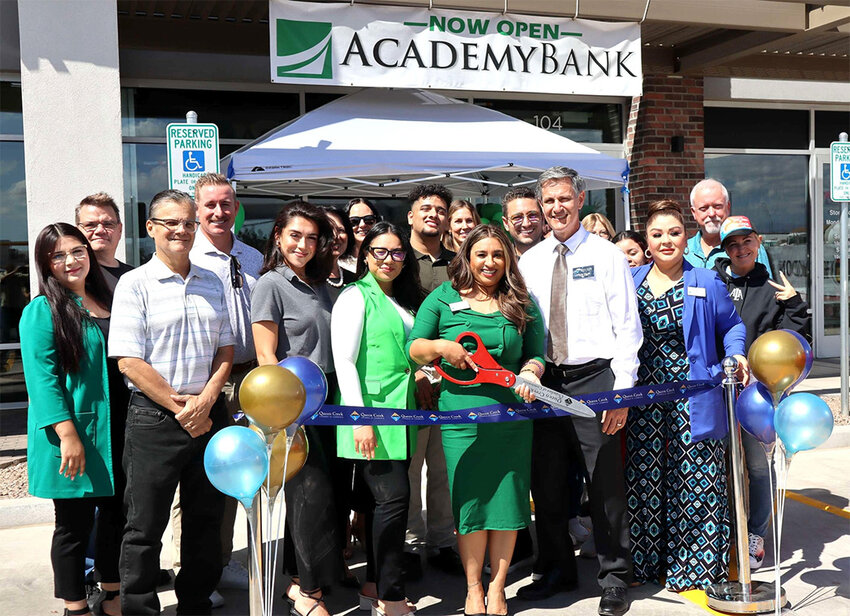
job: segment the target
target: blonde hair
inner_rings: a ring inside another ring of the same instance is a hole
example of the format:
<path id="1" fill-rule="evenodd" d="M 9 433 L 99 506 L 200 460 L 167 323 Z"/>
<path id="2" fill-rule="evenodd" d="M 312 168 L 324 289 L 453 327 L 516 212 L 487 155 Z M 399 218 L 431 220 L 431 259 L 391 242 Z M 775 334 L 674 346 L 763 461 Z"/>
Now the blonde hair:
<path id="1" fill-rule="evenodd" d="M 588 231 L 592 233 L 594 228 L 598 224 L 602 224 L 605 228 L 609 235 L 609 241 L 614 237 L 615 233 L 613 226 L 608 219 L 604 215 L 597 213 L 590 213 L 581 222 L 582 226 Z"/>
<path id="2" fill-rule="evenodd" d="M 447 217 L 448 224 L 450 225 L 453 214 L 460 209 L 469 209 L 476 227 L 481 224 L 481 218 L 475 206 L 468 201 L 463 199 L 455 199 L 451 204 L 448 210 Z M 446 249 L 456 252 L 460 249 L 460 245 L 456 246 L 450 229 L 445 232 L 443 239 L 443 244 Z"/>
<path id="3" fill-rule="evenodd" d="M 201 188 L 207 186 L 226 186 L 230 187 L 234 198 L 236 197 L 236 192 L 232 185 L 224 175 L 219 173 L 204 173 L 197 178 L 194 190 L 195 198 L 197 198 L 198 193 Z"/>

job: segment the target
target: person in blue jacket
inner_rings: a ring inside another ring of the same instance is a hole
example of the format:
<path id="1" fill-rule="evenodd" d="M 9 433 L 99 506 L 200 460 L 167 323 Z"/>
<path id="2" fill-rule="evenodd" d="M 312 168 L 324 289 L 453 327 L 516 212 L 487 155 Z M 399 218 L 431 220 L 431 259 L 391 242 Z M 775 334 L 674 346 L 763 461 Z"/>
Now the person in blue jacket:
<path id="1" fill-rule="evenodd" d="M 724 581 L 728 573 L 729 524 L 723 438 L 728 430 L 720 387 L 690 398 L 632 408 L 628 419 L 626 474 L 632 556 L 635 582 L 664 582 L 669 590 L 682 591 Z M 745 328 L 729 297 L 725 285 L 713 271 L 694 267 L 684 259 L 687 242 L 681 206 L 674 201 L 666 200 L 651 203 L 646 224 L 648 248 L 654 263 L 632 269 L 644 339 L 639 355 L 639 385 L 688 380 L 721 380 L 723 356 L 733 356 L 739 361 L 738 378 L 745 380 L 748 366 L 744 357 Z"/>

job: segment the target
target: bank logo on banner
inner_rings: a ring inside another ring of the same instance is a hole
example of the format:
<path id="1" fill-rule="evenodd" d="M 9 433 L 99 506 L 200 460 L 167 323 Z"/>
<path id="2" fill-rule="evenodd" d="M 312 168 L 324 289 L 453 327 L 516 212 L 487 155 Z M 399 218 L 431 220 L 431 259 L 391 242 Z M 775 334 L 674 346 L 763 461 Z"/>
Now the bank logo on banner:
<path id="1" fill-rule="evenodd" d="M 332 79 L 333 73 L 331 46 L 333 24 L 329 22 L 298 21 L 287 19 L 276 19 L 277 63 L 277 77 L 294 77 L 324 79 Z"/>
<path id="2" fill-rule="evenodd" d="M 279 83 L 374 87 L 423 88 L 616 96 L 634 96 L 642 94 L 641 42 L 638 23 L 613 23 L 577 19 L 443 9 L 429 10 L 397 6 L 341 5 L 337 3 L 301 2 L 294 0 L 269 0 L 271 82 Z"/>

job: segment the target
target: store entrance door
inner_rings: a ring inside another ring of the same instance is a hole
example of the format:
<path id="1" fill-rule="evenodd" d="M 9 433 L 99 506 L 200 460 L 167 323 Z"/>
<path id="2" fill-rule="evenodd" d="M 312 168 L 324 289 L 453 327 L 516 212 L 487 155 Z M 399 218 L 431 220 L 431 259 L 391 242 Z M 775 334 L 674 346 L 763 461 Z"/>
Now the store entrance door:
<path id="1" fill-rule="evenodd" d="M 840 205 L 830 199 L 829 170 L 829 150 L 816 153 L 816 164 L 814 206 L 815 217 L 813 231 L 813 292 L 811 306 L 813 314 L 813 330 L 816 356 L 823 358 L 840 356 L 840 275 L 839 271 L 840 239 L 839 219 L 840 215 Z"/>

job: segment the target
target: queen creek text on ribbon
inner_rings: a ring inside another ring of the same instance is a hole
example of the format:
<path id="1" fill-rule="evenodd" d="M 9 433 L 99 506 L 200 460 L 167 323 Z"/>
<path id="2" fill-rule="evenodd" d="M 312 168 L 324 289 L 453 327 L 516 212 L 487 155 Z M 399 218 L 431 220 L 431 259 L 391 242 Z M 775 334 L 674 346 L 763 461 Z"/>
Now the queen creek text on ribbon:
<path id="1" fill-rule="evenodd" d="M 318 411 L 308 416 L 299 418 L 298 424 L 306 425 L 417 425 L 486 423 L 534 419 L 563 416 L 572 416 L 568 412 L 537 402 L 528 404 L 519 402 L 512 405 L 498 404 L 457 411 L 408 410 L 400 409 L 325 405 Z M 697 380 L 658 384 L 584 395 L 573 396 L 574 399 L 585 404 L 595 412 L 601 412 L 606 410 L 688 398 L 709 391 L 721 385 L 717 382 L 708 380 Z"/>

